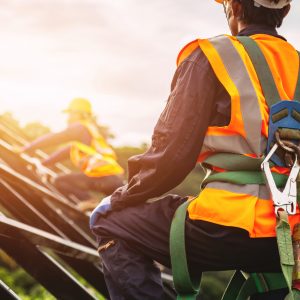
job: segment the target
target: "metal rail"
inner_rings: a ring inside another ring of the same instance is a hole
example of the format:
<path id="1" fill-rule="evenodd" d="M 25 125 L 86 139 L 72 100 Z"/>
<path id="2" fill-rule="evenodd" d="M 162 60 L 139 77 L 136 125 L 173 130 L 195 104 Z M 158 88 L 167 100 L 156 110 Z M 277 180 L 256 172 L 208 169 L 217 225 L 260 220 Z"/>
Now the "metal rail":
<path id="1" fill-rule="evenodd" d="M 60 194 L 47 180 L 43 180 L 35 170 L 34 160 L 27 155 L 20 155 L 16 153 L 13 146 L 5 140 L 5 135 L 18 145 L 23 145 L 26 141 L 24 136 L 20 135 L 17 129 L 13 129 L 3 124 L 0 117 L 0 248 L 11 257 L 29 274 L 33 277 L 58 299 L 96 299 L 96 297 L 72 275 L 74 271 L 91 286 L 109 300 L 108 291 L 104 279 L 100 258 L 96 250 L 96 242 L 89 229 L 88 222 L 88 216 L 77 209 L 73 200 Z M 171 275 L 162 274 L 166 299 L 171 300 L 176 298 Z M 5 283 L 0 281 L 0 299 L 20 299 Z M 46 172 L 47 176 L 56 177 L 55 168 Z"/>

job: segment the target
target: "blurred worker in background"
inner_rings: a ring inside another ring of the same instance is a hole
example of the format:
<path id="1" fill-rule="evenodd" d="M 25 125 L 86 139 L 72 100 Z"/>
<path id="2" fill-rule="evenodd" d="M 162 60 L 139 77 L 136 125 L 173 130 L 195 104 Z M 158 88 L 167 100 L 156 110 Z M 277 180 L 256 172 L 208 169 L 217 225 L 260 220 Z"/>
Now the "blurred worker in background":
<path id="1" fill-rule="evenodd" d="M 54 185 L 62 194 L 67 195 L 73 194 L 80 200 L 86 203 L 93 202 L 89 192 L 94 191 L 102 193 L 109 196 L 114 190 L 123 185 L 123 175 L 124 171 L 121 166 L 117 163 L 115 153 L 106 141 L 104 136 L 100 131 L 95 121 L 92 111 L 91 103 L 87 99 L 81 98 L 75 98 L 70 103 L 68 107 L 64 112 L 68 114 L 68 127 L 63 131 L 56 133 L 50 133 L 40 137 L 29 144 L 23 147 L 22 151 L 31 152 L 36 149 L 44 148 L 67 143 L 67 145 L 59 149 L 53 153 L 41 163 L 45 166 L 51 166 L 57 162 L 69 159 L 79 171 L 66 174 L 60 174 L 55 178 Z"/>

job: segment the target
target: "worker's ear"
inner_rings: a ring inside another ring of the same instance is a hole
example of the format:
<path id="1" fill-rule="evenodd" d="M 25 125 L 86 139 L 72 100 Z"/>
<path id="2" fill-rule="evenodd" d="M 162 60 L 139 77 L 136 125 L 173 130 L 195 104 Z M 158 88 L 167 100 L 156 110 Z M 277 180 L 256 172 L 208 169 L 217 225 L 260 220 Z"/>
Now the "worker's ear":
<path id="1" fill-rule="evenodd" d="M 243 9 L 242 4 L 238 1 L 236 0 L 232 0 L 232 11 L 233 15 L 236 19 L 240 19 L 240 18 L 243 14 Z"/>
<path id="2" fill-rule="evenodd" d="M 284 18 L 287 16 L 290 10 L 291 6 L 289 3 L 285 8 L 284 6 Z"/>

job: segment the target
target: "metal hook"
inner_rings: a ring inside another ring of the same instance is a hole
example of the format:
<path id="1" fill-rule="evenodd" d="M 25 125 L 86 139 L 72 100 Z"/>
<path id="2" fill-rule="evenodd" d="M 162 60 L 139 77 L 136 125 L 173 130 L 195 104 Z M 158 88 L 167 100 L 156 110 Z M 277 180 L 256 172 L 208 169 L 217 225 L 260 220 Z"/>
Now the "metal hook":
<path id="1" fill-rule="evenodd" d="M 262 163 L 261 166 L 266 178 L 268 188 L 269 188 L 275 208 L 275 214 L 278 215 L 278 210 L 284 210 L 290 215 L 296 214 L 297 194 L 297 177 L 300 170 L 300 166 L 298 160 L 298 156 L 295 152 L 295 160 L 287 181 L 283 191 L 280 191 L 277 187 L 270 168 L 270 162 L 269 164 L 270 157 L 274 154 L 278 147 L 278 144 L 275 144 Z"/>

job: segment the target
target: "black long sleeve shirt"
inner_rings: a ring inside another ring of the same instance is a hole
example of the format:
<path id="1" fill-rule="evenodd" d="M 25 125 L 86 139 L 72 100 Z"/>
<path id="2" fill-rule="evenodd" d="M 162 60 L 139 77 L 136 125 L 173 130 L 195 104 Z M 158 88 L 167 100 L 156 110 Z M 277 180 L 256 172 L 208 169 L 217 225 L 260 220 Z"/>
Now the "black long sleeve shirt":
<path id="1" fill-rule="evenodd" d="M 229 123 L 231 107 L 230 98 L 228 94 L 216 77 L 204 53 L 198 48 L 180 64 L 175 73 L 171 86 L 171 92 L 166 105 L 154 129 L 151 146 L 148 151 L 143 154 L 131 157 L 128 161 L 128 184 L 115 191 L 111 199 L 113 209 L 118 209 L 144 202 L 151 198 L 162 195 L 182 182 L 195 166 L 200 152 L 208 126 L 224 126 Z M 279 37 L 275 29 L 257 25 L 251 25 L 239 33 L 239 35 L 267 34 Z"/>

